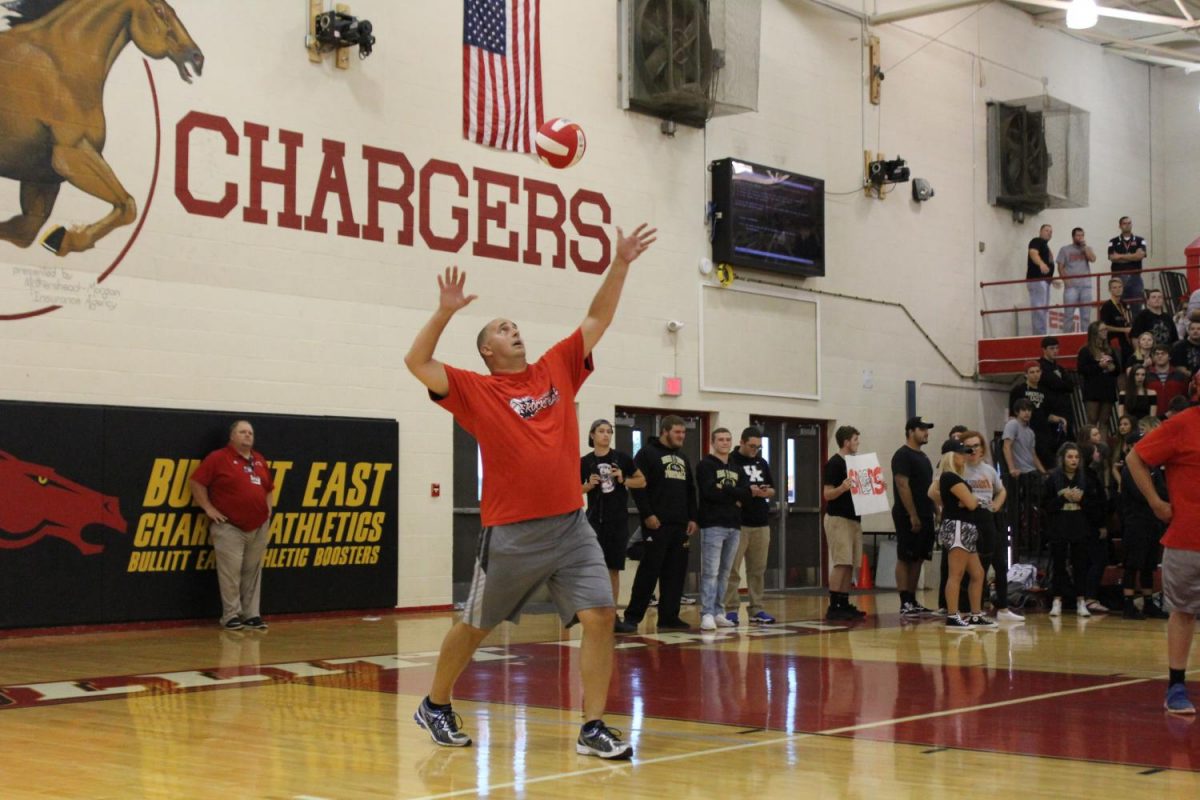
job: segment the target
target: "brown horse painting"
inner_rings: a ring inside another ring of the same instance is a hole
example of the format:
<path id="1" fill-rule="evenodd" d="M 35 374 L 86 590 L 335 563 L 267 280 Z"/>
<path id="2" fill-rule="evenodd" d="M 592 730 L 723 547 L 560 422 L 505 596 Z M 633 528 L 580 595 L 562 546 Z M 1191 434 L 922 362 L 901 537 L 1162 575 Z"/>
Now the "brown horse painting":
<path id="1" fill-rule="evenodd" d="M 205 58 L 170 5 L 163 0 L 12 0 L 2 4 L 9 12 L 10 29 L 0 34 L 0 175 L 20 182 L 20 214 L 0 223 L 0 239 L 28 248 L 50 216 L 63 181 L 112 205 L 111 211 L 96 222 L 67 229 L 56 225 L 41 242 L 59 256 L 92 248 L 96 242 L 116 228 L 134 222 L 138 206 L 102 156 L 107 132 L 102 98 L 109 70 L 130 41 L 151 59 L 170 58 L 186 83 L 201 72 Z"/>

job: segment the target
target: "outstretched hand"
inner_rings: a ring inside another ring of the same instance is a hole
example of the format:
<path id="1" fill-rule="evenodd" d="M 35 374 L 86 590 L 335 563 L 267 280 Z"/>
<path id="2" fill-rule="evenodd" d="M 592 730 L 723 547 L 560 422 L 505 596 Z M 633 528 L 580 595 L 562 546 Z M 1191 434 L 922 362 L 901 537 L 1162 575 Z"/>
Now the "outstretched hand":
<path id="1" fill-rule="evenodd" d="M 439 303 L 439 308 L 454 313 L 468 305 L 476 299 L 477 295 L 465 295 L 464 290 L 466 275 L 465 271 L 460 272 L 457 266 L 455 267 L 446 267 L 444 276 L 439 275 L 437 280 L 440 292 Z"/>
<path id="2" fill-rule="evenodd" d="M 636 260 L 656 239 L 657 230 L 653 228 L 647 229 L 647 224 L 644 223 L 638 226 L 627 238 L 623 233 L 621 228 L 617 227 L 616 255 L 628 264 Z"/>

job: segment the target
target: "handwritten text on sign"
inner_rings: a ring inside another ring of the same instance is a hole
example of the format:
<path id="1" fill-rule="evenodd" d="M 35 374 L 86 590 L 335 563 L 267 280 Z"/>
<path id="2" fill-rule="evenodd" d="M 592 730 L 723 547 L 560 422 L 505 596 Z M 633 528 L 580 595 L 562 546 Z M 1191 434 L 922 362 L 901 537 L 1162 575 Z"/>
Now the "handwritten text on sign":
<path id="1" fill-rule="evenodd" d="M 845 456 L 855 512 L 858 516 L 889 511 L 890 507 L 880 465 L 876 453 Z"/>

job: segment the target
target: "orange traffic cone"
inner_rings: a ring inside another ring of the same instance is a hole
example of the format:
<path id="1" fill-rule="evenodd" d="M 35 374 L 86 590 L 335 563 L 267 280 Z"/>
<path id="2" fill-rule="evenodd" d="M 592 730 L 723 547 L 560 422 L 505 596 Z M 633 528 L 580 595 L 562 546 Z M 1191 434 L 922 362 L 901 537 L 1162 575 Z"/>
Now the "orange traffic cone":
<path id="1" fill-rule="evenodd" d="M 857 583 L 857 588 L 862 589 L 873 589 L 874 587 L 872 575 L 867 555 L 864 551 L 862 555 L 859 575 Z"/>

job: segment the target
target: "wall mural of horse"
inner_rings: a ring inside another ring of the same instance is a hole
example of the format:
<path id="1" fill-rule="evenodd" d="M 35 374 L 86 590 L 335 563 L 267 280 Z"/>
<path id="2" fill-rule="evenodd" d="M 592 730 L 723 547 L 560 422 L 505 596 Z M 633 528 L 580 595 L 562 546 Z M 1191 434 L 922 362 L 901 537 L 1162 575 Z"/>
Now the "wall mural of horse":
<path id="1" fill-rule="evenodd" d="M 0 176 L 20 182 L 20 214 L 0 223 L 0 239 L 28 248 L 50 216 L 63 181 L 112 205 L 112 211 L 94 223 L 66 228 L 57 225 L 42 238 L 43 246 L 60 256 L 89 249 L 114 229 L 136 221 L 137 204 L 102 156 L 107 133 L 102 97 L 109 72 L 125 46 L 132 41 L 149 59 L 170 58 L 187 84 L 202 73 L 204 56 L 166 0 L 13 0 L 0 4 L 9 11 L 9 30 L 0 32 Z"/>

